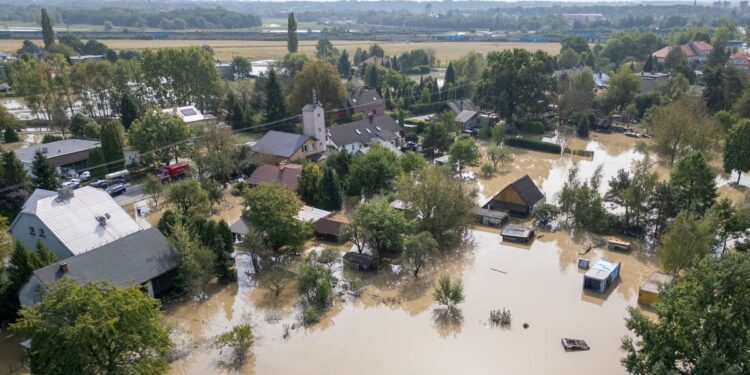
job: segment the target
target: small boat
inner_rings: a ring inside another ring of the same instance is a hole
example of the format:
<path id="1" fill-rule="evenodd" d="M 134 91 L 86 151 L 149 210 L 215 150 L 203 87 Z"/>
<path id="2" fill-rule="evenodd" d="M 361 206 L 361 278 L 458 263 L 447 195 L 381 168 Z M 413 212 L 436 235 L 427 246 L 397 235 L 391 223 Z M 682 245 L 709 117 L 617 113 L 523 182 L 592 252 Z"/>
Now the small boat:
<path id="1" fill-rule="evenodd" d="M 562 338 L 561 341 L 563 348 L 567 351 L 578 351 L 591 350 L 587 343 L 583 340 L 566 338 Z"/>

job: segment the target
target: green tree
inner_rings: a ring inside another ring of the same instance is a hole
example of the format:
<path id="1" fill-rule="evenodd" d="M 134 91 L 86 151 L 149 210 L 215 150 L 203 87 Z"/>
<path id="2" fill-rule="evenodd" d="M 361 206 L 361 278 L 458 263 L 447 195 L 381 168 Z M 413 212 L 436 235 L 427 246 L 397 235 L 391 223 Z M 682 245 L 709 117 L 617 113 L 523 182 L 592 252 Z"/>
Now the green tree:
<path id="1" fill-rule="evenodd" d="M 284 246 L 294 249 L 299 249 L 311 234 L 311 229 L 309 223 L 299 221 L 296 216 L 302 204 L 294 193 L 279 185 L 262 184 L 252 189 L 248 189 L 244 192 L 245 214 L 250 220 L 255 228 L 262 234 L 264 243 L 275 252 Z"/>
<path id="2" fill-rule="evenodd" d="M 300 111 L 304 105 L 312 101 L 313 90 L 316 91 L 318 100 L 327 111 L 336 108 L 342 104 L 345 98 L 346 93 L 344 86 L 341 82 L 335 67 L 326 61 L 314 61 L 305 65 L 303 69 L 295 76 L 294 83 L 288 98 L 288 100 L 291 110 L 296 113 Z M 332 115 L 326 120 L 331 122 Z"/>
<path id="3" fill-rule="evenodd" d="M 368 153 L 358 153 L 353 156 L 347 180 L 347 190 L 350 195 L 358 195 L 362 194 L 366 197 L 370 197 L 380 192 L 387 191 L 391 189 L 396 178 L 399 175 L 400 167 L 397 154 L 381 145 L 373 144 Z"/>
<path id="4" fill-rule="evenodd" d="M 315 55 L 316 59 L 320 60 L 324 60 L 334 64 L 336 63 L 339 56 L 339 52 L 328 39 L 322 38 L 324 39 L 319 39 L 316 45 L 316 51 Z"/>
<path id="5" fill-rule="evenodd" d="M 232 349 L 232 361 L 235 368 L 241 368 L 244 364 L 249 353 L 254 343 L 254 339 L 252 331 L 252 327 L 248 324 L 241 324 L 235 326 L 229 331 L 217 336 L 214 340 L 214 344 L 218 347 L 222 348 L 226 347 Z"/>
<path id="6" fill-rule="evenodd" d="M 452 63 L 449 63 L 445 73 L 444 82 L 445 84 L 449 84 L 456 85 L 456 74 Z"/>
<path id="7" fill-rule="evenodd" d="M 281 87 L 274 69 L 270 69 L 268 75 L 265 87 L 266 100 L 265 102 L 266 122 L 274 122 L 279 121 L 287 117 L 288 114 Z"/>
<path id="8" fill-rule="evenodd" d="M 750 120 L 747 119 L 740 122 L 733 127 L 725 139 L 723 165 L 725 172 L 729 173 L 735 169 L 738 173 L 737 185 L 739 184 L 742 173 L 750 171 L 750 138 Z"/>
<path id="9" fill-rule="evenodd" d="M 442 114 L 437 118 L 433 118 L 425 131 L 422 142 L 423 148 L 426 150 L 431 150 L 434 152 L 443 152 L 448 150 L 453 140 L 451 136 L 451 124 L 453 120 L 453 116 L 450 111 Z"/>
<path id="10" fill-rule="evenodd" d="M 496 52 L 490 52 L 488 56 L 488 66 L 484 73 L 477 89 L 480 107 L 495 110 L 499 115 L 504 117 L 507 123 L 511 123 L 517 113 L 540 112 L 546 105 L 547 100 L 545 94 L 553 89 L 554 85 L 552 77 L 553 66 L 552 59 L 548 54 L 540 51 L 532 53 L 522 49 L 515 49 Z"/>
<path id="11" fill-rule="evenodd" d="M 96 179 L 100 179 L 104 177 L 107 172 L 106 163 L 102 149 L 103 148 L 98 147 L 88 151 L 88 169 L 92 177 Z"/>
<path id="12" fill-rule="evenodd" d="M 183 291 L 196 295 L 201 295 L 205 292 L 205 287 L 212 278 L 216 259 L 214 253 L 200 242 L 196 234 L 186 225 L 181 222 L 177 222 L 170 228 L 171 232 L 169 239 L 175 252 L 177 262 L 174 284 L 177 289 Z"/>
<path id="13" fill-rule="evenodd" d="M 140 118 L 141 111 L 138 103 L 134 97 L 128 93 L 124 93 L 120 99 L 119 104 L 119 109 L 121 122 L 125 129 L 128 130 L 134 121 Z"/>
<path id="14" fill-rule="evenodd" d="M 352 67 L 349 58 L 349 54 L 345 48 L 340 54 L 337 67 L 338 71 L 342 78 L 347 79 L 351 78 L 351 71 Z"/>
<path id="15" fill-rule="evenodd" d="M 675 69 L 681 65 L 687 64 L 687 58 L 683 52 L 681 46 L 673 46 L 668 53 L 664 61 L 664 66 L 670 71 Z"/>
<path id="16" fill-rule="evenodd" d="M 199 181 L 194 179 L 190 179 L 177 182 L 172 185 L 167 195 L 167 201 L 175 206 L 182 214 L 199 213 L 207 211 L 209 207 L 209 197 L 207 192 L 202 187 Z"/>
<path id="17" fill-rule="evenodd" d="M 311 162 L 306 162 L 303 167 L 299 179 L 299 183 L 297 192 L 302 201 L 308 204 L 308 205 L 317 206 L 320 199 L 319 188 L 322 177 L 322 173 L 318 164 Z"/>
<path id="18" fill-rule="evenodd" d="M 372 44 L 369 48 L 368 52 L 370 56 L 382 57 L 386 56 L 385 55 L 383 48 L 377 44 Z"/>
<path id="19" fill-rule="evenodd" d="M 657 319 L 647 317 L 636 308 L 630 307 L 626 324 L 636 337 L 626 337 L 622 343 L 627 355 L 621 361 L 630 374 L 740 374 L 746 372 L 750 347 L 750 321 L 747 314 L 750 309 L 750 300 L 742 297 L 750 293 L 750 257 L 746 254 L 723 256 L 718 260 L 710 258 L 704 259 L 671 286 L 667 286 L 659 295 L 659 302 L 655 306 Z"/>
<path id="20" fill-rule="evenodd" d="M 379 196 L 357 206 L 353 212 L 349 215 L 349 223 L 344 226 L 349 227 L 343 231 L 350 234 L 355 233 L 362 238 L 362 242 L 370 249 L 381 263 L 386 251 L 398 251 L 402 250 L 403 235 L 408 232 L 409 224 L 403 213 L 391 206 L 385 197 Z M 364 249 L 359 248 L 360 252 Z"/>
<path id="21" fill-rule="evenodd" d="M 679 211 L 683 210 L 699 214 L 703 214 L 708 208 L 712 206 L 717 195 L 716 187 L 713 173 L 703 153 L 698 151 L 690 154 L 679 161 L 671 173 L 670 182 L 673 192 L 673 197 L 675 206 Z"/>
<path id="22" fill-rule="evenodd" d="M 241 79 L 249 77 L 252 70 L 252 66 L 250 61 L 246 57 L 242 56 L 235 56 L 232 60 L 232 67 L 236 76 Z"/>
<path id="23" fill-rule="evenodd" d="M 341 184 L 337 174 L 333 169 L 325 165 L 322 169 L 322 177 L 318 186 L 319 197 L 318 206 L 322 209 L 332 211 L 337 211 L 341 209 L 343 203 L 342 198 Z"/>
<path id="24" fill-rule="evenodd" d="M 643 72 L 653 73 L 655 69 L 654 68 L 654 60 L 653 55 L 649 54 L 649 55 L 646 60 L 643 67 Z"/>
<path id="25" fill-rule="evenodd" d="M 560 55 L 558 56 L 558 60 L 559 64 L 562 69 L 567 69 L 572 68 L 580 64 L 580 56 L 573 50 L 569 48 L 564 48 L 566 49 L 562 49 Z"/>
<path id="26" fill-rule="evenodd" d="M 121 288 L 91 282 L 80 286 L 73 279 L 63 279 L 52 286 L 43 300 L 33 307 L 25 307 L 21 312 L 21 319 L 11 327 L 32 340 L 30 354 L 32 373 L 139 373 L 162 374 L 169 369 L 167 357 L 172 346 L 160 307 L 159 301 L 143 293 L 140 286 Z"/>
<path id="27" fill-rule="evenodd" d="M 433 294 L 434 300 L 440 304 L 450 309 L 455 309 L 457 305 L 464 301 L 463 286 L 461 279 L 453 281 L 448 275 L 444 275 L 439 278 L 437 283 L 435 286 Z"/>
<path id="28" fill-rule="evenodd" d="M 423 170 L 427 165 L 426 160 L 421 156 L 411 151 L 406 151 L 399 159 L 401 168 L 404 173 L 409 174 L 415 172 L 419 172 Z"/>
<path id="29" fill-rule="evenodd" d="M 285 55 L 281 63 L 285 75 L 291 78 L 295 77 L 297 73 L 301 71 L 304 67 L 311 60 L 304 53 L 298 52 L 294 52 Z"/>
<path id="30" fill-rule="evenodd" d="M 0 176 L 10 185 L 20 185 L 20 189 L 28 190 L 32 186 L 22 162 L 17 158 L 14 152 L 9 151 L 2 154 L 2 162 L 0 165 Z"/>
<path id="31" fill-rule="evenodd" d="M 429 232 L 420 232 L 420 233 L 406 237 L 404 241 L 404 250 L 403 255 L 406 262 L 413 270 L 413 274 L 415 278 L 418 277 L 418 274 L 422 268 L 429 260 L 432 255 L 435 254 L 438 248 L 438 244 Z"/>
<path id="32" fill-rule="evenodd" d="M 101 147 L 107 166 L 108 171 L 113 172 L 118 171 L 123 169 L 125 162 L 123 149 L 124 145 L 124 127 L 117 121 L 108 121 L 101 125 Z"/>
<path id="33" fill-rule="evenodd" d="M 48 14 L 47 9 L 41 8 L 41 23 L 43 39 L 44 44 L 46 50 L 53 44 L 55 40 L 54 31 L 52 25 L 52 21 Z"/>
<path id="34" fill-rule="evenodd" d="M 12 143 L 17 142 L 21 139 L 20 138 L 14 126 L 10 124 L 6 124 L 4 127 L 3 135 L 3 139 L 4 143 Z"/>
<path id="35" fill-rule="evenodd" d="M 397 185 L 398 196 L 406 205 L 406 217 L 413 220 L 416 230 L 429 232 L 442 248 L 449 249 L 455 247 L 463 238 L 473 220 L 471 212 L 474 204 L 467 189 L 459 179 L 455 179 L 451 174 L 436 166 L 429 166 L 420 172 L 410 175 L 402 176 Z"/>
<path id="36" fill-rule="evenodd" d="M 451 164 L 458 163 L 460 171 L 466 166 L 476 166 L 480 158 L 480 151 L 473 139 L 469 136 L 461 136 L 452 144 L 449 151 L 450 160 Z"/>
<path id="37" fill-rule="evenodd" d="M 32 182 L 35 187 L 54 191 L 60 186 L 59 181 L 56 175 L 55 167 L 51 164 L 42 151 L 38 150 L 35 154 L 32 164 Z"/>
<path id="38" fill-rule="evenodd" d="M 500 163 L 504 166 L 505 164 L 513 161 L 513 155 L 507 147 L 503 147 L 493 142 L 488 147 L 486 151 L 487 158 L 489 159 L 493 167 L 493 171 L 497 169 L 497 164 Z"/>
<path id="39" fill-rule="evenodd" d="M 141 119 L 134 122 L 131 126 L 128 132 L 129 141 L 134 148 L 140 152 L 142 160 L 147 163 L 161 162 L 167 164 L 172 160 L 178 161 L 180 157 L 186 156 L 190 148 L 187 141 L 192 135 L 192 130 L 179 118 L 169 113 L 165 113 L 158 111 L 150 111 Z"/>
<path id="40" fill-rule="evenodd" d="M 163 192 L 164 187 L 159 178 L 149 173 L 144 180 L 142 188 L 144 193 L 148 195 L 154 203 L 154 207 L 158 208 L 159 201 Z"/>
<path id="41" fill-rule="evenodd" d="M 717 148 L 721 133 L 719 125 L 713 118 L 709 116 L 704 106 L 698 98 L 684 97 L 666 105 L 656 107 L 649 113 L 647 122 L 653 135 L 657 151 L 663 155 L 668 156 L 671 165 L 679 158 L 692 151 L 701 151 L 709 155 Z"/>
<path id="42" fill-rule="evenodd" d="M 288 16 L 287 35 L 287 48 L 288 52 L 292 53 L 296 53 L 298 50 L 298 45 L 297 24 L 293 12 L 290 12 Z"/>
<path id="43" fill-rule="evenodd" d="M 577 116 L 578 120 L 576 125 L 576 129 L 578 136 L 584 138 L 588 138 L 589 134 L 589 128 L 590 126 L 588 116 L 584 114 L 579 115 L 581 116 Z"/>
<path id="44" fill-rule="evenodd" d="M 610 77 L 609 85 L 604 99 L 609 102 L 613 108 L 621 110 L 631 103 L 638 92 L 640 84 L 639 80 L 624 64 L 617 72 Z"/>

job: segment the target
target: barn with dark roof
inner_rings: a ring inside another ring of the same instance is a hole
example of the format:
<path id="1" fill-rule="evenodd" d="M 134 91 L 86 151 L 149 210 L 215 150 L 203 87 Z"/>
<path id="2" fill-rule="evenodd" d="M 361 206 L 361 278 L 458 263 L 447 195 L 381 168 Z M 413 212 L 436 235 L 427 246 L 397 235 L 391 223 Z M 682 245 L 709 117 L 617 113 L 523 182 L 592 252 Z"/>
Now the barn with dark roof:
<path id="1" fill-rule="evenodd" d="M 545 196 L 534 183 L 527 174 L 507 186 L 499 192 L 483 205 L 483 208 L 494 210 L 505 211 L 511 214 L 519 216 L 525 216 L 531 213 L 535 205 L 545 200 Z"/>

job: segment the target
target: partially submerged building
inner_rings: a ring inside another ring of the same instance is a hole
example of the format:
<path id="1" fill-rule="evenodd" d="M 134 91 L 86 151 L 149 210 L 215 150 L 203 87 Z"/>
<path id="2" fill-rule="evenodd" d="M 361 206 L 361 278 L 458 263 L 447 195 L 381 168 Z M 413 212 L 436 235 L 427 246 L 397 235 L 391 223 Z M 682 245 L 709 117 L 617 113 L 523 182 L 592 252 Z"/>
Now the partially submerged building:
<path id="1" fill-rule="evenodd" d="M 522 225 L 509 224 L 502 230 L 501 235 L 503 241 L 526 243 L 532 240 L 535 233 L 533 228 L 521 226 Z"/>
<path id="2" fill-rule="evenodd" d="M 174 270 L 177 263 L 176 257 L 167 239 L 155 228 L 149 228 L 131 234 L 92 250 L 57 262 L 34 271 L 28 282 L 23 286 L 19 293 L 19 299 L 22 305 L 31 306 L 39 302 L 52 285 L 66 276 L 82 284 L 90 282 L 105 282 L 112 286 L 123 287 L 141 285 L 150 296 L 158 297 L 170 288 Z"/>
<path id="3" fill-rule="evenodd" d="M 342 242 L 341 233 L 344 223 L 339 221 L 334 220 L 328 217 L 320 219 L 313 224 L 313 230 L 316 237 L 323 240 L 331 242 Z"/>
<path id="4" fill-rule="evenodd" d="M 319 221 L 330 216 L 332 212 L 305 205 L 298 210 L 296 219 L 303 222 L 309 222 L 314 226 Z M 230 229 L 234 237 L 235 243 L 242 243 L 252 227 L 252 222 L 249 217 L 242 216 L 238 220 L 231 224 Z"/>
<path id="5" fill-rule="evenodd" d="M 545 196 L 534 183 L 527 174 L 507 186 L 494 196 L 486 203 L 482 207 L 487 209 L 505 211 L 513 215 L 526 216 L 531 213 L 535 205 L 545 200 Z"/>
<path id="6" fill-rule="evenodd" d="M 583 288 L 589 290 L 599 293 L 604 293 L 619 279 L 621 263 L 619 262 L 614 263 L 602 259 L 596 262 L 584 275 Z"/>
<path id="7" fill-rule="evenodd" d="M 480 224 L 488 226 L 500 226 L 504 224 L 508 219 L 508 214 L 501 211 L 491 210 L 479 207 L 475 207 L 472 211 L 474 217 L 476 221 Z"/>
<path id="8" fill-rule="evenodd" d="M 653 272 L 645 282 L 640 286 L 638 298 L 639 303 L 647 305 L 651 305 L 657 301 L 660 293 L 660 288 L 670 283 L 674 280 L 674 277 L 660 272 Z"/>

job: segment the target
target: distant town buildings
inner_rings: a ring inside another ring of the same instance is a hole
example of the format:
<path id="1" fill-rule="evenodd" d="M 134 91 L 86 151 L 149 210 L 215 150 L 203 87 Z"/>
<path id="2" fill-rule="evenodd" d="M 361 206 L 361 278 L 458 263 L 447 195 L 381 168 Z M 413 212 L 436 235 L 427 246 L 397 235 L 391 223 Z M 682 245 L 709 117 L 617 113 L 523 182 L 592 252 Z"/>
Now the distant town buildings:
<path id="1" fill-rule="evenodd" d="M 731 55 L 728 62 L 729 65 L 734 67 L 745 72 L 746 73 L 750 74 L 750 54 L 746 53 L 736 53 Z"/>
<path id="2" fill-rule="evenodd" d="M 689 65 L 694 68 L 700 67 L 707 62 L 710 54 L 713 50 L 713 46 L 707 42 L 701 41 L 689 41 L 689 42 L 679 47 L 687 59 Z M 655 59 L 657 63 L 663 64 L 667 56 L 675 46 L 667 46 L 652 53 L 652 55 Z"/>

